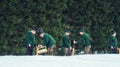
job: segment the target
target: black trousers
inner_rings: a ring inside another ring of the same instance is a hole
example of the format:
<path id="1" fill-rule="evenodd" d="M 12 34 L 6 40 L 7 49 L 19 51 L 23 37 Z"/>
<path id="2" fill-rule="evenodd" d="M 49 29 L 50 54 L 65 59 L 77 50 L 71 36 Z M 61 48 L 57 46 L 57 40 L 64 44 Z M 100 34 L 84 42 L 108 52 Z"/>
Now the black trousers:
<path id="1" fill-rule="evenodd" d="M 29 55 L 33 55 L 33 48 L 31 47 L 27 47 L 27 52 L 26 50 L 27 53 L 25 54 Z"/>
<path id="2" fill-rule="evenodd" d="M 117 48 L 113 48 L 112 50 L 111 48 L 111 53 L 113 54 L 117 54 Z"/>

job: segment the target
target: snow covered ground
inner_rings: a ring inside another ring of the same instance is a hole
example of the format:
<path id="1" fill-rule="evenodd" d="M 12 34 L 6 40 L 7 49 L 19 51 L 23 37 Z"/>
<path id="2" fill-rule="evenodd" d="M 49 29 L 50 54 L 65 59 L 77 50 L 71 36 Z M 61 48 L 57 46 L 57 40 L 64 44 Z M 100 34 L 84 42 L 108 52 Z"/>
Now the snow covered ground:
<path id="1" fill-rule="evenodd" d="M 97 55 L 85 55 L 69 56 L 0 56 L 0 67 L 120 67 L 120 55 L 118 54 L 97 54 L 99 55 L 95 54 Z"/>

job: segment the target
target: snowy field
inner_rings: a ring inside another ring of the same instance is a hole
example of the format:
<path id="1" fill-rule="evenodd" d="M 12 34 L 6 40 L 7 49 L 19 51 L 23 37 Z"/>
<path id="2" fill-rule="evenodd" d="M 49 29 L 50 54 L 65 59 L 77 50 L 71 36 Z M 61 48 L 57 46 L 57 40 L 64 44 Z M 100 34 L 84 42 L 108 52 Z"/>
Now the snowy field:
<path id="1" fill-rule="evenodd" d="M 95 54 L 97 55 L 85 55 L 69 56 L 0 56 L 0 67 L 120 67 L 120 54 L 97 54 L 99 55 Z"/>

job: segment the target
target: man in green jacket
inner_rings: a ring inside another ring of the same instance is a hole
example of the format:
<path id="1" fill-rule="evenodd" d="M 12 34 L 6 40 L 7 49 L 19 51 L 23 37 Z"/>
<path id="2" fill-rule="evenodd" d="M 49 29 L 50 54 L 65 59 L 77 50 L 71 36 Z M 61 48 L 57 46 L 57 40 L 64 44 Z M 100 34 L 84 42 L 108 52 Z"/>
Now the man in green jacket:
<path id="1" fill-rule="evenodd" d="M 118 44 L 116 36 L 116 32 L 113 30 L 112 29 L 111 34 L 109 37 L 109 44 L 111 49 L 111 53 L 117 53 L 117 47 L 118 49 L 117 44 Z"/>
<path id="2" fill-rule="evenodd" d="M 66 56 L 70 55 L 71 49 L 71 41 L 69 36 L 70 34 L 70 30 L 67 30 L 65 34 L 63 35 L 62 40 L 62 45 L 64 49 L 65 53 Z"/>
<path id="3" fill-rule="evenodd" d="M 25 39 L 24 44 L 27 49 L 26 53 L 27 52 L 26 54 L 29 55 L 33 55 L 33 49 L 36 44 L 35 42 L 35 38 L 34 35 L 36 34 L 37 28 L 38 27 L 34 26 L 31 28 L 31 31 L 27 32 Z"/>
<path id="4" fill-rule="evenodd" d="M 90 43 L 91 39 L 90 37 L 87 33 L 86 34 L 83 29 L 79 30 L 79 33 L 81 36 L 79 40 L 76 40 L 78 41 L 74 43 L 83 44 L 84 49 L 85 53 L 86 54 L 90 54 L 91 45 L 91 41 Z"/>
<path id="5" fill-rule="evenodd" d="M 55 47 L 56 49 L 56 44 L 55 46 L 56 42 L 55 39 L 50 35 L 46 33 L 45 34 L 42 30 L 41 32 L 40 30 L 39 35 L 42 39 L 43 37 L 44 43 L 44 44 L 47 48 L 48 52 L 48 55 L 53 55 L 54 51 Z"/>

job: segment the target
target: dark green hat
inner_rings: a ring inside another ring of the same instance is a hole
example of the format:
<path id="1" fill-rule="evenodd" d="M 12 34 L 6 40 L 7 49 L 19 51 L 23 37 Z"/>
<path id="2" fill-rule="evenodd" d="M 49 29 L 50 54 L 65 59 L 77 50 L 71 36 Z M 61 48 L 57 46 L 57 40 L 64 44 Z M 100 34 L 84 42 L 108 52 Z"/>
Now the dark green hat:
<path id="1" fill-rule="evenodd" d="M 41 28 L 38 29 L 38 34 L 40 34 L 44 33 L 43 29 Z"/>
<path id="2" fill-rule="evenodd" d="M 80 29 L 79 32 L 84 32 L 84 30 L 82 29 Z"/>
<path id="3" fill-rule="evenodd" d="M 32 31 L 33 30 L 37 32 L 38 31 L 38 27 L 35 25 L 33 25 L 32 27 Z"/>
<path id="4" fill-rule="evenodd" d="M 111 33 L 112 34 L 116 33 L 116 31 L 114 30 L 112 30 Z"/>
<path id="5" fill-rule="evenodd" d="M 84 26 L 81 26 L 79 30 L 79 32 L 84 32 Z"/>
<path id="6" fill-rule="evenodd" d="M 66 30 L 66 32 L 71 33 L 71 30 Z"/>

